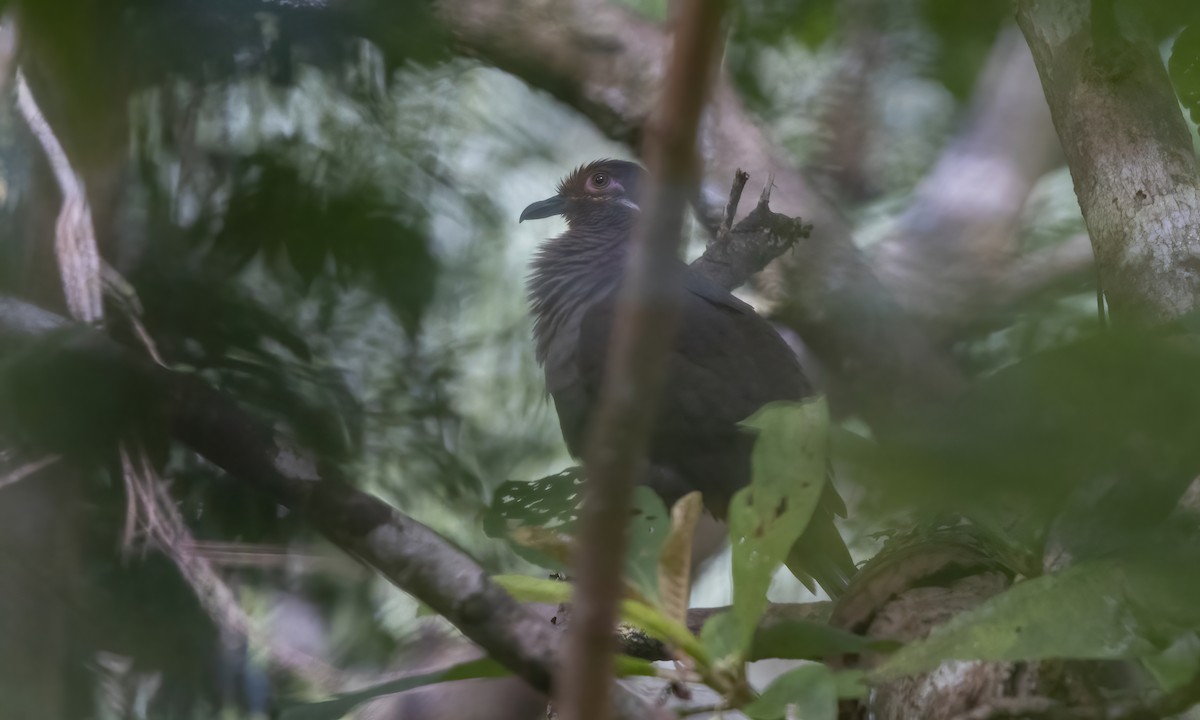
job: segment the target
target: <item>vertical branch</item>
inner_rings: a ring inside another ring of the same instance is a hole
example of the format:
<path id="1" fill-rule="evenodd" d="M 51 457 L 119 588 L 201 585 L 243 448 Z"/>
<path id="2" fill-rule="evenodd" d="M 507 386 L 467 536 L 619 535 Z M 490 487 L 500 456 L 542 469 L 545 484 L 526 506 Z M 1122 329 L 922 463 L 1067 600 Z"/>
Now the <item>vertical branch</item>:
<path id="1" fill-rule="evenodd" d="M 641 468 L 665 368 L 665 361 L 678 321 L 683 266 L 678 257 L 684 208 L 698 185 L 699 163 L 696 149 L 699 120 L 715 71 L 724 6 L 724 0 L 687 0 L 678 6 L 675 36 L 659 110 L 647 127 L 643 154 L 652 178 L 642 202 L 643 214 L 638 225 L 619 301 L 601 400 L 586 453 L 587 480 L 574 568 L 576 583 L 572 623 L 558 696 L 560 713 L 567 720 L 603 720 L 611 716 L 610 692 L 615 648 L 614 626 L 634 478 Z"/>
<path id="2" fill-rule="evenodd" d="M 72 317 L 87 322 L 97 322 L 103 319 L 101 264 L 92 215 L 84 183 L 71 165 L 69 158 L 37 104 L 23 74 L 17 70 L 17 103 L 23 117 L 45 153 L 63 195 L 61 208 L 55 227 L 55 250 L 61 276 L 66 303 Z"/>

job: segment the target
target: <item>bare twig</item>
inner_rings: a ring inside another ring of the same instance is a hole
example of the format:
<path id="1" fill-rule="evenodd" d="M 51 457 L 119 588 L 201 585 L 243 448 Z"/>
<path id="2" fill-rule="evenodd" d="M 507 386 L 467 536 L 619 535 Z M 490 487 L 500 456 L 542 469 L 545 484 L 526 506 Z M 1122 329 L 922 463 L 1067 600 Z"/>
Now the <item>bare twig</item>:
<path id="1" fill-rule="evenodd" d="M 301 652 L 279 645 L 257 630 L 219 574 L 206 559 L 188 551 L 193 539 L 177 508 L 140 445 L 123 439 L 119 448 L 126 494 L 126 515 L 121 544 L 124 553 L 132 553 L 139 534 L 162 551 L 174 562 L 216 624 L 264 649 L 277 664 L 326 689 L 335 688 L 340 672 Z M 69 312 L 75 319 L 90 323 L 103 320 L 103 291 L 107 286 L 122 300 L 136 332 L 153 361 L 163 364 L 150 337 L 140 322 L 141 307 L 132 288 L 100 258 L 86 187 L 37 104 L 22 72 L 17 71 L 18 107 L 46 155 L 64 199 L 55 229 L 55 250 Z"/>
<path id="2" fill-rule="evenodd" d="M 715 242 L 724 242 L 732 228 L 743 191 L 749 178 L 749 174 L 740 169 L 735 170 L 734 179 L 728 201 L 726 205 L 721 225 L 715 238 Z"/>
<path id="3" fill-rule="evenodd" d="M 103 317 L 101 262 L 97 245 L 92 215 L 84 183 L 72 167 L 66 153 L 37 104 L 22 72 L 17 69 L 17 103 L 23 117 L 45 153 L 63 197 L 62 205 L 55 228 L 55 248 L 67 306 L 72 316 L 85 322 L 99 322 Z"/>
<path id="4" fill-rule="evenodd" d="M 745 283 L 748 279 L 786 251 L 810 236 L 813 227 L 796 218 L 790 218 L 770 210 L 769 203 L 774 180 L 770 178 L 763 189 L 757 204 L 749 214 L 728 231 L 719 231 L 699 258 L 692 262 L 691 267 L 727 289 L 733 289 Z M 749 175 L 742 173 L 735 180 L 730 199 L 736 213 L 735 195 L 738 201 Z M 727 205 L 726 218 L 731 215 Z"/>
<path id="5" fill-rule="evenodd" d="M 302 651 L 275 641 L 258 627 L 242 608 L 233 592 L 207 558 L 193 551 L 195 541 L 180 513 L 176 504 L 167 491 L 165 482 L 157 475 L 144 449 L 135 444 L 131 452 L 122 442 L 120 453 L 128 500 L 132 506 L 126 516 L 124 549 L 130 552 L 135 536 L 134 522 L 140 521 L 142 534 L 147 542 L 160 550 L 175 564 L 209 615 L 222 629 L 236 637 L 247 639 L 252 646 L 263 650 L 278 667 L 285 668 L 318 688 L 328 691 L 341 687 L 342 674 L 339 670 Z"/>
<path id="6" fill-rule="evenodd" d="M 0 488 L 17 483 L 26 478 L 55 463 L 62 458 L 58 455 L 49 455 L 24 464 L 0 476 Z"/>
<path id="7" fill-rule="evenodd" d="M 699 119 L 715 69 L 724 9 L 724 0 L 685 0 L 677 6 L 674 38 L 661 105 L 648 129 L 643 151 L 652 179 L 642 206 L 646 208 L 636 228 L 625 279 L 620 293 L 606 372 L 586 455 L 587 476 L 573 568 L 576 581 L 572 622 L 556 705 L 565 720 L 607 720 L 610 716 L 610 686 L 613 678 L 615 644 L 613 634 L 634 479 L 642 464 L 663 377 L 667 355 L 677 325 L 682 281 L 678 259 L 684 210 L 697 185 L 698 161 L 696 147 Z"/>
<path id="8" fill-rule="evenodd" d="M 324 689 L 334 689 L 338 684 L 341 672 L 302 652 L 279 644 L 259 630 L 237 602 L 235 595 L 207 559 L 190 551 L 194 541 L 176 506 L 140 444 L 125 439 L 119 447 L 126 498 L 126 514 L 121 544 L 124 553 L 133 553 L 139 534 L 173 561 L 210 616 L 221 627 L 265 650 L 274 662 Z M 55 250 L 68 308 L 74 318 L 88 323 L 103 320 L 103 290 L 108 289 L 119 300 L 144 348 L 156 363 L 164 365 L 152 339 L 140 321 L 142 309 L 134 289 L 100 258 L 86 187 L 37 104 L 20 69 L 17 73 L 18 105 L 28 125 L 45 152 L 64 199 L 56 227 Z M 44 460 L 41 465 L 18 469 L 28 475 L 48 463 Z M 14 473 L 3 481 L 14 482 L 22 476 Z"/>

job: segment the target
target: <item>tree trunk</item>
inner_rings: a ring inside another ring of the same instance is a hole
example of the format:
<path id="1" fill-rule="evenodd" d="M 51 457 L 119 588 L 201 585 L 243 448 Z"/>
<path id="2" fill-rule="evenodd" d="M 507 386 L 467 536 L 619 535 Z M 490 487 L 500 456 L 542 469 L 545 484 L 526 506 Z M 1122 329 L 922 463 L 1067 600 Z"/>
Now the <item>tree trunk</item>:
<path id="1" fill-rule="evenodd" d="M 1022 0 L 1018 6 L 1018 21 L 1030 45 L 1073 178 L 1075 189 L 1095 249 L 1101 282 L 1115 321 L 1126 323 L 1156 323 L 1176 319 L 1194 308 L 1200 288 L 1200 178 L 1193 144 L 1156 44 L 1149 36 L 1131 37 L 1120 34 L 1114 17 L 1092 17 L 1092 6 L 1112 12 L 1112 3 L 1093 3 L 1088 0 Z"/>

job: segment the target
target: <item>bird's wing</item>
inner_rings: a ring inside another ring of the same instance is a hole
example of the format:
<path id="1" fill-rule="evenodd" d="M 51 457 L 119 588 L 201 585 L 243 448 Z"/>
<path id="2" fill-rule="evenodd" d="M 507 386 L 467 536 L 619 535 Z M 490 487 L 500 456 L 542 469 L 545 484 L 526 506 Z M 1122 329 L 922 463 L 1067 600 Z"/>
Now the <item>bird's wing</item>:
<path id="1" fill-rule="evenodd" d="M 800 400 L 813 393 L 792 351 L 774 329 L 748 305 L 698 274 L 687 272 L 678 335 L 669 352 L 656 434 L 683 437 L 729 432 L 768 402 L 779 400 Z M 580 384 L 577 397 L 590 407 L 598 400 L 616 308 L 615 292 L 592 306 L 583 316 L 580 328 L 577 363 Z"/>
<path id="2" fill-rule="evenodd" d="M 738 426 L 768 402 L 807 399 L 813 392 L 792 350 L 768 322 L 759 316 L 750 306 L 702 276 L 687 271 L 679 332 L 668 354 L 665 379 L 649 455 L 653 465 L 669 469 L 678 482 L 661 489 L 650 482 L 668 504 L 691 488 L 703 491 L 708 507 L 721 517 L 732 494 L 749 482 L 752 435 Z M 828 485 L 790 566 L 802 581 L 812 577 L 834 596 L 854 570 L 853 562 L 833 523 L 833 515 L 845 515 L 845 506 L 832 485 Z M 570 408 L 594 408 L 598 401 L 616 308 L 615 293 L 597 303 L 583 316 L 579 334 L 578 381 Z M 582 445 L 583 418 L 576 414 L 580 436 L 574 441 Z"/>

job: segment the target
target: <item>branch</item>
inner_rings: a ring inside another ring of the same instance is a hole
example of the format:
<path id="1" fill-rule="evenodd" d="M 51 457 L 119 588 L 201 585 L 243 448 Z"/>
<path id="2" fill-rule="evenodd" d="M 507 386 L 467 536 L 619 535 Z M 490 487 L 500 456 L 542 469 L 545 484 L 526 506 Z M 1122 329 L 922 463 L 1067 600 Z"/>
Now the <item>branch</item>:
<path id="1" fill-rule="evenodd" d="M 16 76 L 18 106 L 24 119 L 41 146 L 53 171 L 62 195 L 62 205 L 55 227 L 55 252 L 59 267 L 66 304 L 72 316 L 85 322 L 96 322 L 103 319 L 101 264 L 91 210 L 83 182 L 71 164 L 62 146 L 37 104 L 22 72 L 18 69 Z"/>
<path id="2" fill-rule="evenodd" d="M 811 236 L 812 226 L 769 210 L 770 184 L 765 187 L 758 203 L 748 216 L 731 228 L 732 219 L 736 214 L 742 191 L 749 175 L 737 170 L 722 224 L 702 255 L 691 263 L 691 267 L 729 290 L 740 286 L 787 250 L 795 247 L 803 240 Z"/>
<path id="3" fill-rule="evenodd" d="M 124 348 L 97 331 L 86 331 L 64 339 L 59 352 L 75 354 L 95 370 L 98 382 L 108 381 L 115 375 L 136 379 L 156 401 L 176 439 L 243 482 L 253 486 L 305 518 L 328 539 L 443 616 L 490 655 L 539 691 L 550 692 L 560 639 L 556 630 L 497 586 L 471 557 L 429 528 L 397 511 L 382 501 L 351 486 L 336 468 L 321 464 L 304 448 L 296 446 L 196 377 L 172 372 Z M 16 299 L 0 297 L 0 343 L 34 339 L 71 326 L 64 318 Z M 633 695 L 617 690 L 617 717 L 644 718 L 652 711 Z"/>
<path id="4" fill-rule="evenodd" d="M 679 319 L 682 278 L 679 256 L 684 211 L 696 185 L 698 162 L 696 149 L 699 120 L 715 68 L 725 5 L 723 0 L 685 0 L 677 5 L 676 29 L 660 108 L 648 129 L 644 150 L 650 176 L 620 293 L 599 403 L 588 440 L 585 462 L 586 478 L 575 553 L 572 628 L 567 634 L 567 653 L 557 701 L 562 716 L 568 720 L 607 720 L 615 647 L 611 633 L 616 624 L 628 519 L 635 480 L 642 467 L 667 363 Z"/>
<path id="5" fill-rule="evenodd" d="M 1018 255 L 1022 209 L 1036 182 L 1060 161 L 1058 142 L 1028 47 L 1015 26 L 999 33 L 967 113 L 968 120 L 915 190 L 914 198 L 887 237 L 872 248 L 871 263 L 901 305 L 939 336 L 950 336 L 993 308 L 994 290 Z"/>
<path id="6" fill-rule="evenodd" d="M 991 306 L 995 310 L 1009 309 L 1050 292 L 1094 281 L 1094 254 L 1090 239 L 1087 234 L 1077 234 L 1049 248 L 1029 253 L 1010 264 L 1004 275 L 997 281 Z"/>
<path id="7" fill-rule="evenodd" d="M 1016 18 L 1031 48 L 1071 172 L 1079 202 L 1095 251 L 1101 284 L 1111 306 L 1114 322 L 1159 323 L 1174 320 L 1196 309 L 1200 287 L 1200 171 L 1190 135 L 1156 44 L 1149 38 L 1128 39 L 1123 35 L 1094 32 L 1090 0 L 1064 0 L 1054 3 L 1020 1 Z"/>

